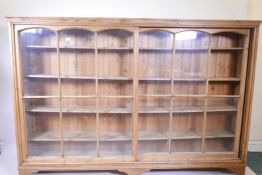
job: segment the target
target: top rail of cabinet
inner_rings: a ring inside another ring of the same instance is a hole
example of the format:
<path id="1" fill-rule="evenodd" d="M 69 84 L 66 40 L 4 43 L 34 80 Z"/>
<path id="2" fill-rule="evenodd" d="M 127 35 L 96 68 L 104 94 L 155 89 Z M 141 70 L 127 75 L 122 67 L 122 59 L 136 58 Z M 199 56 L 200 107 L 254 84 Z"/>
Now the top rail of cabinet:
<path id="1" fill-rule="evenodd" d="M 64 26 L 68 25 L 87 26 L 85 25 L 94 26 L 113 26 L 138 27 L 156 27 L 154 26 L 161 27 L 189 27 L 196 28 L 194 27 L 208 28 L 212 27 L 219 28 L 255 28 L 259 26 L 262 21 L 256 20 L 199 20 L 189 19 L 185 20 L 179 19 L 161 19 L 139 18 L 95 18 L 77 17 L 79 18 L 73 17 L 5 17 L 8 21 L 14 24 L 35 25 L 53 25 Z"/>

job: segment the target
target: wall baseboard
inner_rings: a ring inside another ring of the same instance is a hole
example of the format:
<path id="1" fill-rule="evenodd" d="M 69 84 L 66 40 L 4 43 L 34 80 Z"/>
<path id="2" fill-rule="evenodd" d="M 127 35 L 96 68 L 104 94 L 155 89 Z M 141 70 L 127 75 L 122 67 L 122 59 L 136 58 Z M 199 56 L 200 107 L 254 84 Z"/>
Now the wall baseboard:
<path id="1" fill-rule="evenodd" d="M 249 143 L 248 147 L 248 151 L 253 152 L 262 152 L 262 140 L 250 140 Z"/>

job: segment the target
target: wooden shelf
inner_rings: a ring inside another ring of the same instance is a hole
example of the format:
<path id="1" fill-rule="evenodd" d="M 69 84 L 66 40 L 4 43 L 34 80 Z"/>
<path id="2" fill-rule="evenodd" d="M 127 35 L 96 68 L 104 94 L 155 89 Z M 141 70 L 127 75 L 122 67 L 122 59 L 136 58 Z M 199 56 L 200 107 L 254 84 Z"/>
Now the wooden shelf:
<path id="1" fill-rule="evenodd" d="M 171 97 L 174 95 L 170 94 L 145 94 L 143 95 L 141 94 L 137 96 L 142 97 Z"/>
<path id="2" fill-rule="evenodd" d="M 172 134 L 172 138 L 173 140 L 186 139 L 201 139 L 202 137 L 200 132 L 192 131 L 187 131 L 183 132 L 173 132 Z"/>
<path id="3" fill-rule="evenodd" d="M 169 108 L 159 107 L 141 107 L 139 111 L 140 114 L 153 113 L 170 113 L 170 109 Z"/>
<path id="4" fill-rule="evenodd" d="M 161 140 L 168 140 L 168 135 L 169 134 L 155 131 L 138 131 L 138 140 L 141 141 L 146 141 Z"/>
<path id="5" fill-rule="evenodd" d="M 208 130 L 210 131 L 206 131 L 205 134 L 205 138 L 231 138 L 236 136 L 230 131 L 224 130 Z"/>
<path id="6" fill-rule="evenodd" d="M 94 107 L 74 106 L 76 107 L 71 106 L 73 107 L 62 107 L 62 112 L 65 113 L 96 113 L 95 105 Z M 60 110 L 59 106 L 33 106 L 25 110 L 28 112 L 43 113 L 56 113 L 60 112 Z M 177 107 L 174 107 L 172 112 L 175 113 L 191 113 L 204 112 L 204 107 L 198 106 L 181 106 Z M 141 107 L 139 111 L 140 114 L 147 113 L 170 113 L 170 109 L 169 108 L 159 107 Z M 228 105 L 225 105 L 221 106 L 208 106 L 207 111 L 208 112 L 228 112 L 232 111 L 233 112 L 238 110 L 237 107 Z M 98 110 L 99 113 L 132 113 L 131 109 L 126 108 L 106 107 L 107 108 L 100 107 Z"/>
<path id="7" fill-rule="evenodd" d="M 127 81 L 132 80 L 134 79 L 131 77 L 120 76 L 117 76 L 113 77 L 98 77 L 98 80 L 129 80 Z"/>
<path id="8" fill-rule="evenodd" d="M 211 48 L 211 51 L 241 51 L 244 49 L 241 47 L 233 47 L 229 48 Z"/>
<path id="9" fill-rule="evenodd" d="M 134 48 L 130 47 L 100 47 L 96 49 L 99 51 L 133 51 Z"/>
<path id="10" fill-rule="evenodd" d="M 97 133 L 94 131 L 63 131 L 63 140 L 66 141 L 96 141 L 97 139 Z M 40 131 L 42 132 L 36 131 L 38 132 L 32 132 L 28 139 L 31 141 L 43 142 L 48 141 L 60 141 L 61 136 L 61 132 L 57 131 Z M 109 131 L 111 132 L 99 132 L 99 141 L 131 141 L 132 139 L 132 135 L 127 133 L 115 132 Z M 163 140 L 167 140 L 168 138 L 168 134 L 166 131 L 165 133 L 154 131 L 138 131 L 138 140 L 143 141 Z M 176 132 L 172 133 L 172 139 L 176 140 L 179 139 L 200 139 L 201 137 L 201 133 L 192 131 L 188 131 L 184 132 Z M 224 130 L 215 130 L 213 131 L 206 131 L 206 133 L 205 137 L 208 138 L 230 138 L 235 136 L 232 132 Z"/>
<path id="11" fill-rule="evenodd" d="M 196 78 L 198 77 L 194 78 L 179 78 L 177 77 L 172 80 L 174 81 L 200 81 L 200 82 L 208 80 L 205 78 L 200 78 L 202 77 Z"/>
<path id="12" fill-rule="evenodd" d="M 176 113 L 193 113 L 204 112 L 204 106 L 200 107 L 202 106 L 175 106 L 174 108 L 173 106 L 173 111 L 171 112 Z"/>
<path id="13" fill-rule="evenodd" d="M 80 96 L 74 95 L 61 95 L 62 100 L 63 99 L 68 98 L 95 98 L 98 96 L 94 95 L 84 95 Z"/>
<path id="14" fill-rule="evenodd" d="M 238 110 L 237 106 L 229 105 L 224 105 L 220 106 L 216 105 L 217 106 L 207 106 L 207 112 L 228 112 L 233 111 L 231 112 L 237 111 L 238 111 Z"/>
<path id="15" fill-rule="evenodd" d="M 206 96 L 205 94 L 174 94 L 174 97 L 187 97 L 196 98 L 201 97 L 199 98 L 203 97 L 207 97 Z"/>
<path id="16" fill-rule="evenodd" d="M 35 78 L 52 79 L 58 79 L 58 76 L 56 75 L 35 74 L 30 74 L 32 75 L 26 75 L 25 78 Z M 94 80 L 97 78 L 94 76 L 77 76 L 73 75 L 63 76 L 63 75 L 59 78 L 64 79 L 77 79 L 90 80 Z M 98 80 L 133 80 L 133 78 L 132 77 L 120 76 L 111 76 L 109 77 L 98 77 Z M 154 77 L 153 77 L 143 77 L 139 78 L 139 81 L 170 81 L 172 80 L 171 76 L 170 78 Z M 208 79 L 204 78 L 174 78 L 173 81 L 205 81 Z M 209 81 L 241 81 L 239 80 L 241 79 L 232 77 L 233 78 L 228 77 L 230 78 L 209 78 Z"/>
<path id="17" fill-rule="evenodd" d="M 99 95 L 96 97 L 101 98 L 134 98 L 134 96 L 130 95 L 121 95 L 123 96 L 115 95 L 116 96 L 110 95 Z"/>
<path id="18" fill-rule="evenodd" d="M 61 46 L 63 47 L 59 47 L 59 49 L 70 50 L 94 50 L 97 48 L 93 47 L 89 47 L 73 46 Z M 125 51 L 126 50 L 130 51 L 134 49 L 131 47 L 100 47 L 96 49 L 99 50 L 118 50 L 122 51 L 121 50 Z M 28 45 L 23 48 L 34 49 L 57 49 L 57 47 L 55 46 L 35 45 Z"/>
<path id="19" fill-rule="evenodd" d="M 239 82 L 240 80 L 240 78 L 234 77 L 211 77 L 210 76 L 209 81 L 223 81 L 221 82 L 226 81 Z"/>
<path id="20" fill-rule="evenodd" d="M 63 46 L 59 47 L 60 49 L 67 50 L 93 50 L 94 52 L 95 48 L 93 47 L 89 47 L 75 46 Z"/>
<path id="21" fill-rule="evenodd" d="M 96 141 L 97 139 L 97 133 L 94 131 L 63 131 L 63 140 L 66 141 Z M 29 140 L 32 141 L 60 141 L 61 137 L 61 132 L 57 131 L 49 131 L 45 132 L 32 132 L 31 136 L 29 136 Z M 99 140 L 102 141 L 124 141 L 131 140 L 131 134 L 122 133 L 118 132 L 99 132 Z"/>
<path id="22" fill-rule="evenodd" d="M 94 80 L 97 78 L 94 76 L 76 76 L 72 75 L 68 76 L 63 76 L 63 75 L 59 78 L 64 79 L 69 79 L 86 80 Z M 54 75 L 35 74 L 33 75 L 26 75 L 25 78 L 35 78 L 52 79 L 58 79 L 58 76 Z M 113 76 L 109 77 L 97 77 L 98 80 L 132 80 L 132 77 L 118 76 Z"/>
<path id="23" fill-rule="evenodd" d="M 141 77 L 140 76 L 139 81 L 171 81 L 171 76 L 170 78 L 166 77 L 167 78 L 163 77 Z"/>
<path id="24" fill-rule="evenodd" d="M 150 131 L 138 131 L 138 140 L 142 141 L 146 141 L 163 140 L 168 140 L 168 136 L 169 134 L 168 132 Z M 171 140 L 188 139 L 198 139 L 202 138 L 201 135 L 201 133 L 192 131 L 187 131 L 183 132 L 174 132 L 173 131 Z"/>
<path id="25" fill-rule="evenodd" d="M 208 52 L 209 49 L 207 48 L 177 48 L 174 50 L 181 52 L 204 52 L 202 51 Z"/>
<path id="26" fill-rule="evenodd" d="M 242 96 L 238 95 L 208 95 L 208 97 L 213 98 L 239 98 Z"/>
<path id="27" fill-rule="evenodd" d="M 107 107 L 106 108 L 100 107 L 97 112 L 95 106 L 91 107 L 75 106 L 76 107 L 71 106 L 73 107 L 62 107 L 61 112 L 66 113 L 97 113 L 95 112 L 102 113 L 131 113 L 132 111 L 131 109 L 125 108 Z M 60 110 L 59 106 L 34 106 L 25 110 L 28 112 L 43 113 L 56 113 L 60 112 Z"/>
<path id="28" fill-rule="evenodd" d="M 174 49 L 172 48 L 139 48 L 140 51 L 171 51 Z"/>
<path id="29" fill-rule="evenodd" d="M 172 80 L 171 76 L 170 78 L 166 77 L 168 78 L 156 77 L 143 77 L 139 78 L 139 81 L 170 81 Z M 201 81 L 205 81 L 208 79 L 204 78 L 199 78 L 201 77 L 197 78 L 188 78 L 184 77 L 186 78 L 180 78 L 177 77 L 173 78 L 173 81 L 199 81 L 203 82 Z"/>
<path id="30" fill-rule="evenodd" d="M 28 46 L 24 46 L 21 48 L 32 49 L 57 49 L 57 47 L 55 46 L 41 45 L 26 45 Z"/>
<path id="31" fill-rule="evenodd" d="M 59 77 L 55 75 L 51 75 L 39 74 L 34 74 L 32 75 L 27 75 L 23 77 L 28 78 L 35 78 L 50 79 L 56 79 Z"/>
<path id="32" fill-rule="evenodd" d="M 24 98 L 22 99 L 48 99 L 59 98 L 59 96 L 36 96 L 26 95 L 22 97 Z"/>
<path id="33" fill-rule="evenodd" d="M 106 149 L 100 150 L 100 157 L 103 157 L 101 158 L 105 157 L 105 158 L 109 156 L 118 157 L 128 157 L 128 158 L 132 156 L 132 150 L 130 148 L 127 148 L 123 149 L 118 149 L 120 150 L 116 149 L 112 150 L 113 149 Z"/>

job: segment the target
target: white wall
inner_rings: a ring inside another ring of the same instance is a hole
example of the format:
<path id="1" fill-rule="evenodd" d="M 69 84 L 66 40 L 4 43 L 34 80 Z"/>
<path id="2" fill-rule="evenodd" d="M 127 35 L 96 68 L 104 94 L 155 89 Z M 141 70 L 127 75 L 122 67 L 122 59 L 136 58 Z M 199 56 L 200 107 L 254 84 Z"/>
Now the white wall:
<path id="1" fill-rule="evenodd" d="M 262 86 L 262 77 L 261 79 L 262 71 L 262 27 L 260 30 L 260 36 L 258 50 L 258 55 L 256 67 L 256 75 L 254 91 L 253 109 L 251 121 L 250 135 L 249 142 L 249 150 L 252 151 L 258 151 L 262 152 L 262 110 L 261 106 L 262 102 L 262 90 L 261 92 Z M 251 19 L 262 20 L 262 1 L 260 0 L 249 0 L 248 7 L 248 19 Z"/>
<path id="2" fill-rule="evenodd" d="M 72 16 L 95 17 L 118 17 L 171 18 L 211 19 L 245 19 L 247 15 L 247 0 L 149 0 L 98 0 L 0 0 L 0 82 L 0 96 L 1 102 L 0 109 L 1 125 L 4 142 L 3 152 L 0 156 L 0 175 L 16 175 L 17 173 L 16 169 L 17 165 L 15 143 L 14 116 L 12 102 L 12 91 L 11 80 L 12 76 L 11 71 L 11 60 L 9 52 L 8 35 L 7 23 L 3 21 L 3 16 Z M 257 109 L 259 102 L 257 99 L 256 103 Z"/>

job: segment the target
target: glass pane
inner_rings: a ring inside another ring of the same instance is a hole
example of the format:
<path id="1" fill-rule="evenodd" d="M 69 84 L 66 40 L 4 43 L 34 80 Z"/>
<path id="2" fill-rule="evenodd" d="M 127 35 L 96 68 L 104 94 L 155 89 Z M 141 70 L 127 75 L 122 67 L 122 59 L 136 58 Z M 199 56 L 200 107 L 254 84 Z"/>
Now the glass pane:
<path id="1" fill-rule="evenodd" d="M 90 96 L 95 95 L 95 53 L 95 33 L 93 32 L 81 29 L 68 29 L 60 32 L 59 39 L 60 53 L 61 75 L 62 80 L 61 88 L 63 96 Z"/>
<path id="2" fill-rule="evenodd" d="M 192 112 L 194 113 L 188 112 L 184 112 L 186 113 L 177 113 L 173 114 L 172 127 L 172 134 L 171 139 L 172 137 L 171 148 L 171 152 L 200 152 L 202 149 L 202 144 L 203 122 L 204 113 L 200 112 Z"/>
<path id="3" fill-rule="evenodd" d="M 178 140 L 189 139 L 198 139 L 202 137 L 203 127 L 203 121 L 204 113 L 192 112 L 194 113 L 186 112 L 184 113 L 176 113 L 173 115 L 172 126 L 172 139 Z"/>
<path id="4" fill-rule="evenodd" d="M 173 100 L 173 117 L 172 121 L 171 152 L 201 152 L 202 150 L 202 146 L 203 124 L 205 100 L 204 98 L 197 98 L 179 97 L 175 97 Z"/>
<path id="5" fill-rule="evenodd" d="M 232 152 L 234 148 L 234 138 L 207 138 L 205 142 L 205 148 L 206 152 Z"/>
<path id="6" fill-rule="evenodd" d="M 21 41 L 21 48 L 22 64 L 24 83 L 24 95 L 37 96 L 58 96 L 58 79 L 57 81 L 58 73 L 57 57 L 56 38 L 56 33 L 48 29 L 40 28 L 31 29 L 25 30 L 20 33 Z"/>
<path id="7" fill-rule="evenodd" d="M 63 123 L 63 129 L 64 151 L 64 156 L 97 156 L 96 147 L 97 138 L 96 127 L 96 98 L 63 98 L 62 101 Z"/>
<path id="8" fill-rule="evenodd" d="M 95 36 L 94 32 L 82 29 L 68 29 L 61 32 L 60 33 L 60 48 L 74 48 L 79 49 L 90 48 L 94 48 L 95 44 Z"/>
<path id="9" fill-rule="evenodd" d="M 62 79 L 61 84 L 61 88 L 62 96 L 95 96 L 96 94 L 96 87 L 95 80 L 75 79 Z"/>
<path id="10" fill-rule="evenodd" d="M 109 29 L 111 30 L 106 30 L 98 32 L 97 42 L 98 46 L 98 48 L 129 48 L 133 47 L 133 33 L 131 32 L 119 29 Z"/>
<path id="11" fill-rule="evenodd" d="M 243 47 L 244 43 L 244 37 L 241 35 L 236 33 L 228 32 L 223 32 L 221 33 L 217 33 L 213 35 L 212 34 L 211 47 L 214 48 L 230 48 Z"/>
<path id="12" fill-rule="evenodd" d="M 60 126 L 59 111 L 59 107 L 56 105 L 60 103 L 55 99 L 26 99 L 25 102 L 26 120 L 28 148 L 28 156 L 61 156 L 61 133 Z"/>
<path id="13" fill-rule="evenodd" d="M 240 84 L 236 82 L 219 81 L 211 81 L 213 82 L 209 82 L 208 91 L 209 95 L 240 95 Z"/>
<path id="14" fill-rule="evenodd" d="M 102 157 L 105 156 L 116 156 L 131 155 L 132 153 L 132 115 L 130 114 L 109 114 L 104 113 L 99 115 L 99 136 L 100 150 L 100 154 Z"/>
<path id="15" fill-rule="evenodd" d="M 99 103 L 99 112 L 102 113 L 132 113 L 132 99 L 130 98 L 100 98 Z"/>
<path id="16" fill-rule="evenodd" d="M 205 99 L 203 98 L 197 98 L 191 97 L 193 98 L 183 97 L 176 97 L 174 98 L 173 99 L 173 113 L 183 113 L 190 112 L 188 113 L 197 112 L 204 112 L 205 104 Z"/>
<path id="17" fill-rule="evenodd" d="M 144 95 L 170 95 L 172 94 L 171 91 L 172 90 L 171 81 L 165 81 L 149 80 L 150 79 L 146 80 L 139 81 L 139 87 L 138 91 L 139 95 L 143 96 Z"/>
<path id="18" fill-rule="evenodd" d="M 121 79 L 131 79 L 133 74 L 133 54 L 132 50 L 120 50 L 114 49 L 110 50 L 104 49 L 106 50 L 99 50 L 98 57 L 98 75 L 99 79 Z"/>
<path id="19" fill-rule="evenodd" d="M 149 48 L 156 49 L 162 49 L 160 48 L 167 49 L 171 49 L 172 51 L 173 45 L 173 35 L 171 32 L 159 30 L 152 30 L 150 31 L 140 32 L 140 37 L 139 35 L 140 43 L 140 49 L 151 49 Z"/>
<path id="20" fill-rule="evenodd" d="M 148 97 L 144 98 L 140 98 L 139 100 L 139 104 L 140 110 L 139 108 L 138 125 L 138 148 L 139 154 L 150 153 L 158 153 L 163 152 L 167 153 L 169 149 L 168 148 L 168 140 L 169 126 L 170 106 L 170 102 L 171 102 L 170 98 L 158 97 Z"/>
<path id="21" fill-rule="evenodd" d="M 139 98 L 139 113 L 169 113 L 170 111 L 170 107 L 171 99 L 166 97 L 142 97 L 144 98 Z"/>
<path id="22" fill-rule="evenodd" d="M 208 98 L 207 111 L 209 112 L 224 111 L 233 111 L 237 112 L 238 110 L 238 108 L 239 98 Z"/>
<path id="23" fill-rule="evenodd" d="M 98 84 L 98 91 L 99 95 L 106 96 L 131 96 L 133 93 L 133 86 L 132 81 L 128 80 L 100 80 Z"/>
<path id="24" fill-rule="evenodd" d="M 242 62 L 244 42 L 244 37 L 241 35 L 234 33 L 226 32 L 222 32 L 224 33 L 217 33 L 211 36 L 211 54 L 209 64 L 210 69 L 209 70 L 209 79 L 213 81 L 229 81 L 238 82 L 240 81 Z"/>
<path id="25" fill-rule="evenodd" d="M 211 54 L 209 61 L 209 79 L 213 80 L 213 81 L 217 80 L 218 81 L 226 80 L 239 81 L 240 79 L 241 74 L 242 52 L 222 51 L 212 51 Z"/>
<path id="26" fill-rule="evenodd" d="M 95 33 L 93 32 L 81 29 L 68 29 L 70 30 L 65 30 L 61 32 L 60 31 L 59 40 L 60 52 L 61 72 L 61 76 L 64 78 L 75 78 L 79 77 L 84 78 L 88 78 L 95 77 Z"/>
<path id="27" fill-rule="evenodd" d="M 24 95 L 27 96 L 58 96 L 59 92 L 58 91 L 58 81 L 57 79 L 53 79 L 45 78 L 47 79 L 39 78 L 28 78 L 30 79 L 25 78 L 24 81 Z"/>
<path id="28" fill-rule="evenodd" d="M 176 52 L 175 61 L 174 66 L 175 64 L 174 77 L 177 78 L 203 78 L 207 77 L 207 62 L 208 56 L 209 38 L 208 34 L 204 33 L 205 32 L 191 31 L 184 31 L 186 32 L 181 32 L 176 34 L 175 37 Z"/>
<path id="29" fill-rule="evenodd" d="M 206 95 L 206 81 L 189 81 L 184 80 L 180 81 L 176 81 L 175 80 L 173 88 L 174 87 L 173 93 L 174 91 L 175 95 Z"/>
<path id="30" fill-rule="evenodd" d="M 145 114 L 139 114 L 138 123 L 138 146 L 139 154 L 149 153 L 153 153 L 168 152 L 168 141 L 169 121 L 169 114 L 159 114 L 149 113 Z"/>
<path id="31" fill-rule="evenodd" d="M 208 100 L 207 117 L 206 121 L 205 142 L 205 151 L 208 152 L 233 151 L 234 148 L 236 124 L 238 105 L 238 100 L 240 99 L 234 98 L 209 98 Z M 214 145 L 216 146 L 211 146 Z"/>
<path id="32" fill-rule="evenodd" d="M 143 80 L 161 80 L 167 78 L 171 79 L 172 65 L 172 60 L 173 38 L 173 34 L 169 32 L 163 31 L 148 31 L 144 32 L 140 32 L 140 40 L 139 67 L 139 78 Z"/>
<path id="33" fill-rule="evenodd" d="M 176 140 L 172 140 L 171 145 L 171 152 L 176 153 L 183 152 L 181 153 L 192 152 L 201 152 L 202 150 L 202 139 L 198 139 L 197 138 L 193 139 L 186 139 Z"/>

